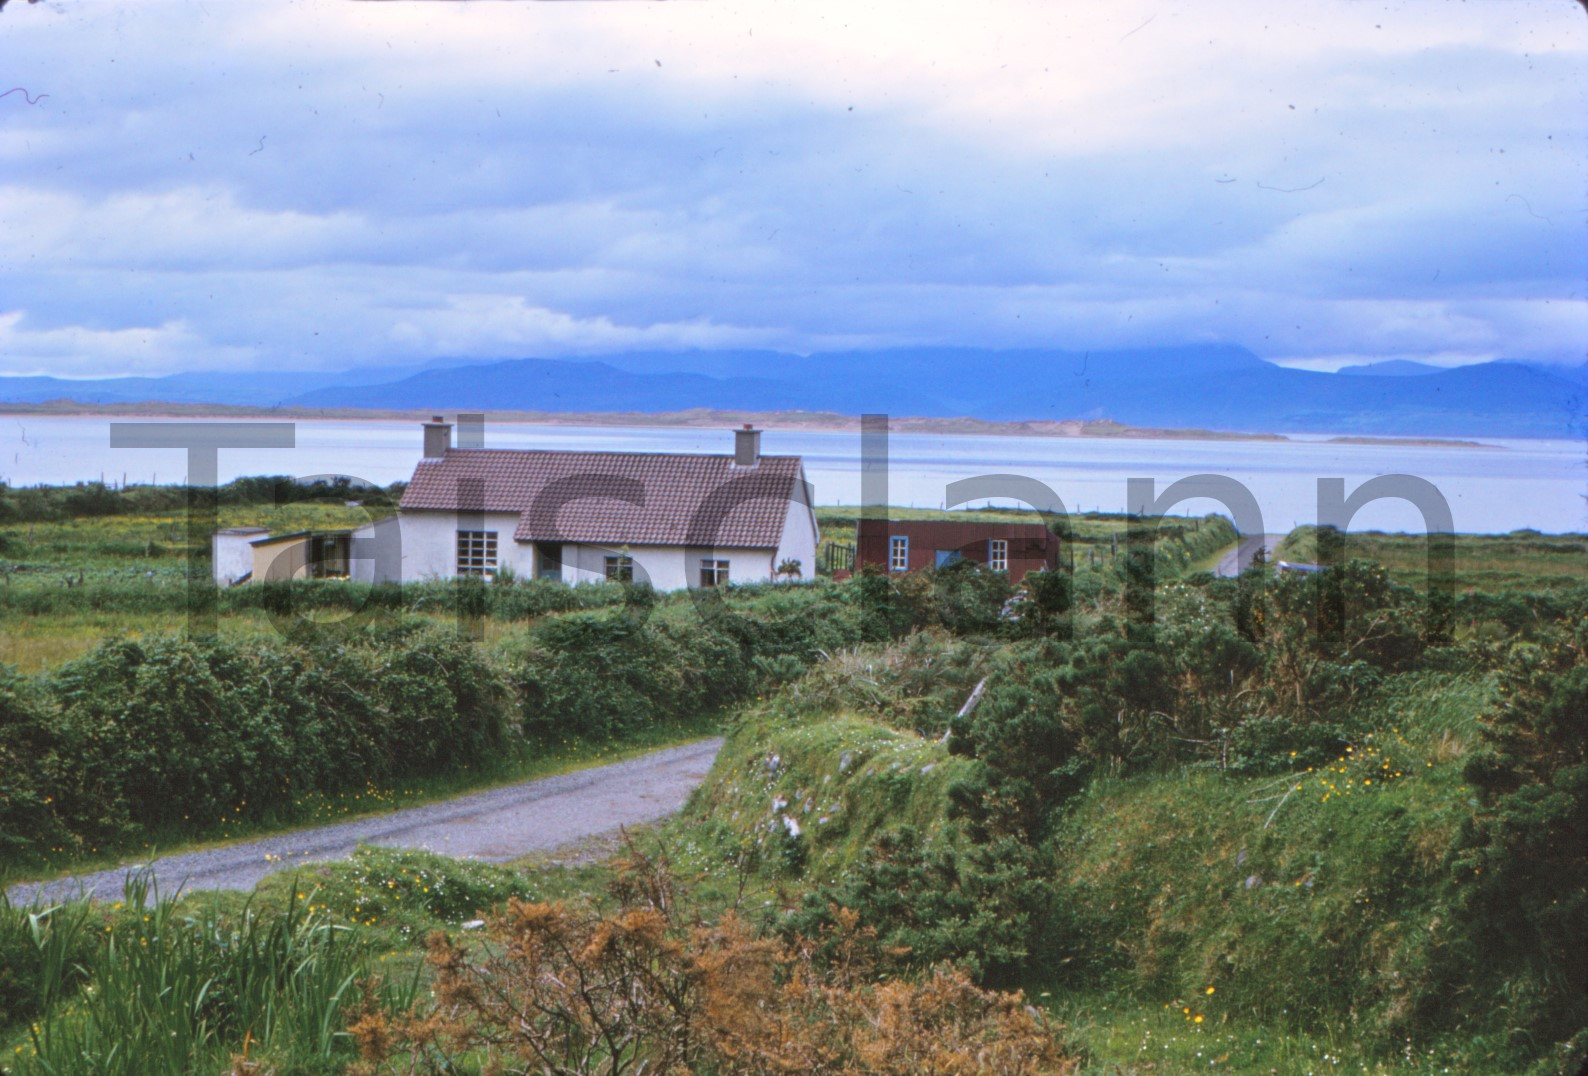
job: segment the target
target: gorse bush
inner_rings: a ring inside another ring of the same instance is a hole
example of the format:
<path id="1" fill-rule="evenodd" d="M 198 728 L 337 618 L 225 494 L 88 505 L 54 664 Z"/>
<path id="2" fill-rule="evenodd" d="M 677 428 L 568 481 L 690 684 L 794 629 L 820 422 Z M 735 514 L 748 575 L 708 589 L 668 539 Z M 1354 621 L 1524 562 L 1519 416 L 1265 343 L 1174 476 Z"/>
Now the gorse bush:
<path id="1" fill-rule="evenodd" d="M 1479 984 L 1494 995 L 1508 997 L 1512 1024 L 1561 1040 L 1588 1027 L 1588 894 L 1588 618 L 1560 625 L 1547 641 L 1517 645 L 1502 670 L 1496 702 L 1482 717 L 1483 746 L 1466 761 L 1465 777 L 1482 797 L 1482 808 L 1466 821 L 1446 864 L 1461 929 L 1447 930 L 1438 968 L 1451 986 Z M 1417 1015 L 1436 1025 L 1444 1019 L 1436 997 L 1426 997 L 1427 1009 Z"/>
<path id="2" fill-rule="evenodd" d="M 732 911 L 708 923 L 661 862 L 631 852 L 611 888 L 616 908 L 605 914 L 583 906 L 513 900 L 489 920 L 485 942 L 465 948 L 439 932 L 430 938 L 428 960 L 435 973 L 434 1005 L 399 1020 L 378 1005 L 361 1014 L 351 1029 L 361 1046 L 357 1074 L 470 1071 L 593 1074 L 656 1072 L 729 1073 L 960 1073 L 1058 1074 L 1074 1071 L 1052 1031 L 1020 995 L 979 990 L 962 972 L 941 966 L 921 980 L 880 981 L 875 937 L 852 912 L 837 910 L 813 940 L 758 938 Z"/>
<path id="3" fill-rule="evenodd" d="M 0 860 L 28 849 L 34 842 L 56 840 L 63 832 L 52 806 L 57 792 L 53 767 L 58 758 L 59 740 L 57 729 L 45 718 L 46 706 L 38 685 L 0 665 Z"/>
<path id="4" fill-rule="evenodd" d="M 781 922 L 787 938 L 830 938 L 819 950 L 824 956 L 844 910 L 853 912 L 872 929 L 879 962 L 898 968 L 928 968 L 946 960 L 956 963 L 981 982 L 1008 986 L 1018 981 L 1029 960 L 1052 951 L 1039 940 L 1051 918 L 1051 892 L 1040 854 L 1027 843 L 1009 838 L 959 849 L 948 844 L 926 849 L 918 832 L 907 825 L 878 837 L 865 860 L 835 882 L 819 883 L 805 894 L 800 907 Z"/>
<path id="5" fill-rule="evenodd" d="M 514 750 L 516 736 L 503 683 L 477 648 L 444 631 L 408 628 L 326 647 L 174 637 L 112 640 L 57 671 L 30 692 L 18 690 L 14 676 L 0 698 L 0 749 L 27 766 L 7 773 L 0 808 L 13 854 L 106 845 L 152 831 L 210 832 L 239 823 L 290 815 L 300 797 L 495 762 Z"/>

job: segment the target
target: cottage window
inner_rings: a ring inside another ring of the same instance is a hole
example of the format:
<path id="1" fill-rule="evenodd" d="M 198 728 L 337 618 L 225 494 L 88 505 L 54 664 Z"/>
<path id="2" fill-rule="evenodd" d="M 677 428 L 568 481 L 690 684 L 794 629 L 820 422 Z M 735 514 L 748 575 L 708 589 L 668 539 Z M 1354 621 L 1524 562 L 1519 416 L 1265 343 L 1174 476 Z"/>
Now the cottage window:
<path id="1" fill-rule="evenodd" d="M 610 581 L 627 582 L 633 582 L 633 559 L 627 555 L 609 555 L 604 557 L 605 571 L 605 578 Z"/>
<path id="2" fill-rule="evenodd" d="M 988 560 L 988 566 L 994 570 L 1007 572 L 1008 568 L 1008 541 L 1003 539 L 991 539 L 989 543 Z"/>
<path id="3" fill-rule="evenodd" d="M 457 534 L 457 575 L 464 576 L 494 577 L 498 566 L 497 531 L 471 531 L 459 530 Z"/>
<path id="4" fill-rule="evenodd" d="M 890 571 L 907 571 L 909 566 L 909 538 L 902 536 L 895 536 L 890 539 L 889 567 Z"/>
<path id="5" fill-rule="evenodd" d="M 700 586 L 705 587 L 710 587 L 726 584 L 729 580 L 729 560 L 702 559 L 700 563 Z"/>

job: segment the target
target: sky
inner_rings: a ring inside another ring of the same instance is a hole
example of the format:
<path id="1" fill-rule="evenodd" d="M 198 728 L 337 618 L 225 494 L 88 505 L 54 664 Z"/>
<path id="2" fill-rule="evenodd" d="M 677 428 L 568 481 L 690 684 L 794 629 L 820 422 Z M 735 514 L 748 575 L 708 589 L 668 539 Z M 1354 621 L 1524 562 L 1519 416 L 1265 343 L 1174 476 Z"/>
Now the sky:
<path id="1" fill-rule="evenodd" d="M 1588 18 L 1575 0 L 1138 3 L 818 3 L 230 2 L 226 0 L 44 0 L 0 10 L 0 94 L 0 170 L 0 373 L 79 377 L 229 370 L 396 369 L 453 359 L 599 355 L 622 350 L 757 348 L 796 352 L 921 345 L 1102 349 L 1217 341 L 1243 345 L 1270 361 L 1318 369 L 1398 357 L 1449 366 L 1498 358 L 1581 364 L 1588 334 Z"/>

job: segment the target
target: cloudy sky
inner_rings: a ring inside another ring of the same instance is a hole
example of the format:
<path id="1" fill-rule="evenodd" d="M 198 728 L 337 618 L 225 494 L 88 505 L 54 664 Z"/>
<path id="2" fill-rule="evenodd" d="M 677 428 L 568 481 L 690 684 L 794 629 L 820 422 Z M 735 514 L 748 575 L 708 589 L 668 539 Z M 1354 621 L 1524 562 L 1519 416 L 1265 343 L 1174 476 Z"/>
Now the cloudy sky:
<path id="1" fill-rule="evenodd" d="M 494 3 L 46 0 L 0 10 L 0 93 L 0 179 L 0 373 L 87 376 L 209 369 L 338 369 L 473 357 L 598 355 L 612 350 L 747 347 L 800 351 L 915 343 L 1094 348 L 1208 341 L 1237 342 L 1274 361 L 1325 368 L 1392 356 L 1449 364 L 1501 357 L 1580 363 L 1588 336 L 1588 18 L 1573 0 L 1146 3 Z"/>

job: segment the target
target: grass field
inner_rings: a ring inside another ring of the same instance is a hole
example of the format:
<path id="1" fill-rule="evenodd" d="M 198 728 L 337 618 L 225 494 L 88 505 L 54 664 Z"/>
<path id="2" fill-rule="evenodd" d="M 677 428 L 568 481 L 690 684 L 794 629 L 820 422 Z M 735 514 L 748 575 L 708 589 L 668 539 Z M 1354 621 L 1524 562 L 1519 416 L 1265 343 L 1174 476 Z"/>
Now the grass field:
<path id="1" fill-rule="evenodd" d="M 1491 593 L 1550 590 L 1588 584 L 1588 534 L 1547 535 L 1525 530 L 1503 535 L 1454 535 L 1455 575 L 1457 590 Z M 1370 532 L 1350 532 L 1345 536 L 1344 557 L 1369 560 L 1383 565 L 1396 580 L 1420 588 L 1426 585 L 1428 569 L 1428 541 L 1424 536 Z M 1317 557 L 1317 528 L 1304 525 L 1285 537 L 1276 553 L 1276 559 L 1313 563 Z"/>
<path id="2" fill-rule="evenodd" d="M 50 669 L 83 654 L 105 638 L 118 635 L 141 636 L 181 629 L 186 622 L 184 596 L 187 580 L 185 515 L 175 511 L 166 514 L 116 515 L 0 526 L 0 661 L 28 674 Z M 363 509 L 336 504 L 297 503 L 222 506 L 217 517 L 221 527 L 260 526 L 275 532 L 357 526 L 369 519 Z M 1074 516 L 1069 521 L 1077 570 L 1105 567 L 1124 550 L 1129 516 L 1093 513 Z M 890 507 L 889 516 L 900 519 L 964 519 L 989 522 L 1036 522 L 1036 513 L 1005 510 L 943 511 Z M 258 609 L 234 608 L 223 600 L 219 629 L 224 634 L 244 637 L 270 634 L 277 630 L 270 617 Z M 825 505 L 816 510 L 824 544 L 853 544 L 857 508 Z M 1166 519 L 1164 537 L 1194 540 L 1206 525 L 1205 519 Z M 488 617 L 483 625 L 488 643 L 504 642 L 516 629 L 514 622 Z M 452 614 L 421 603 L 412 611 L 445 620 Z M 334 619 L 343 613 L 331 611 L 313 615 Z"/>

